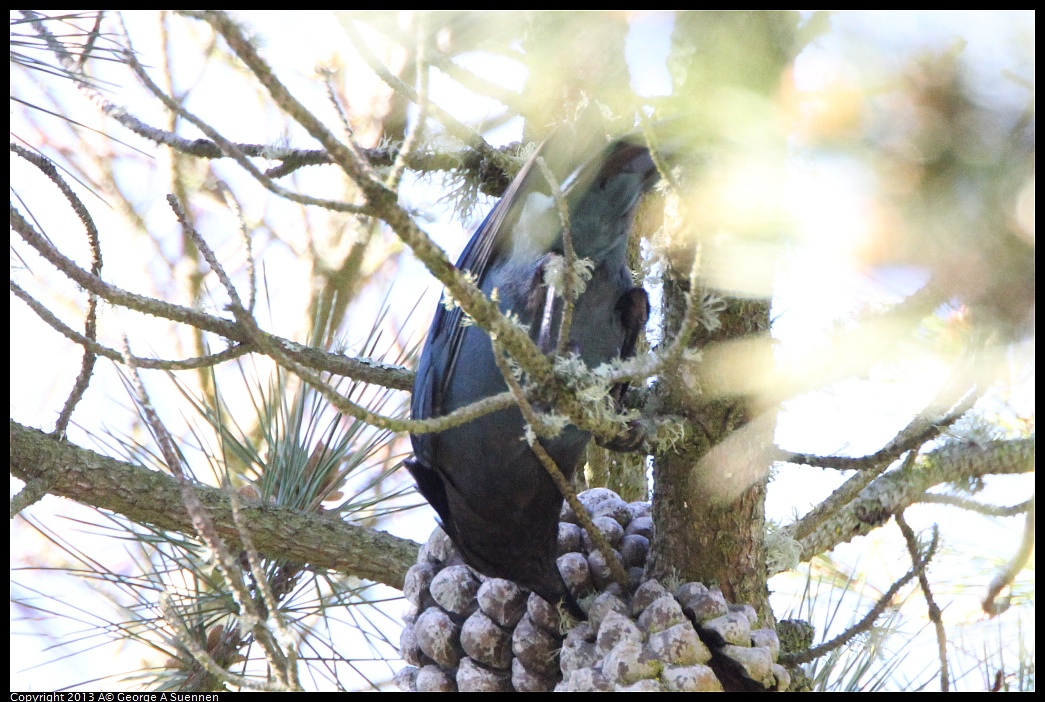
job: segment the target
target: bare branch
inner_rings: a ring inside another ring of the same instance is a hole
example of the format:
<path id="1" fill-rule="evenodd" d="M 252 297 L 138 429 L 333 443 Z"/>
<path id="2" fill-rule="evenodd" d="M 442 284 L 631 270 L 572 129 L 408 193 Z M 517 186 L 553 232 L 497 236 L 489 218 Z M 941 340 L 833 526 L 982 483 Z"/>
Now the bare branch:
<path id="1" fill-rule="evenodd" d="M 247 344 L 249 351 L 258 350 L 249 335 L 234 322 L 209 315 L 196 310 L 128 292 L 104 282 L 78 266 L 60 252 L 11 206 L 10 213 L 11 227 L 42 256 L 80 286 L 113 304 L 147 314 L 164 318 L 217 334 L 231 341 Z M 397 389 L 411 389 L 413 384 L 413 373 L 402 368 L 367 359 L 355 359 L 335 354 L 330 354 L 277 337 L 269 337 L 289 355 L 310 367 Z"/>
<path id="2" fill-rule="evenodd" d="M 432 116 L 446 127 L 447 131 L 479 154 L 483 160 L 494 163 L 504 172 L 509 173 L 513 171 L 512 165 L 502 153 L 489 145 L 481 135 L 434 104 L 428 106 Z M 347 20 L 343 25 L 356 50 L 372 70 L 391 88 L 416 104 L 420 104 L 421 99 L 415 90 L 390 72 L 369 49 L 365 41 L 352 22 Z"/>
<path id="3" fill-rule="evenodd" d="M 949 675 L 947 657 L 947 640 L 941 612 L 933 597 L 924 562 L 920 562 L 919 547 L 915 533 L 906 521 L 902 512 L 895 515 L 897 525 L 904 537 L 923 595 L 927 601 L 929 619 L 933 624 L 936 632 L 941 668 L 941 692 L 947 692 L 949 688 Z M 934 524 L 933 531 L 933 540 L 937 537 L 938 529 Z"/>
<path id="4" fill-rule="evenodd" d="M 1009 517 L 1027 513 L 1032 507 L 1033 499 L 1022 502 L 1018 504 L 1006 507 L 986 504 L 954 495 L 931 493 L 927 493 L 916 501 L 922 504 L 941 504 L 953 506 L 966 510 L 993 517 Z"/>
<path id="5" fill-rule="evenodd" d="M 91 353 L 121 363 L 124 359 L 121 353 L 82 335 L 67 326 L 59 320 L 45 307 L 11 280 L 9 286 L 11 291 L 26 303 L 43 321 L 70 340 L 88 349 Z M 170 370 L 189 370 L 217 365 L 228 360 L 232 360 L 251 352 L 250 347 L 237 344 L 219 353 L 181 360 L 165 360 L 136 357 L 131 357 L 138 368 Z"/>
<path id="6" fill-rule="evenodd" d="M 857 635 L 869 630 L 877 619 L 892 602 L 894 597 L 904 585 L 914 578 L 919 570 L 923 568 L 934 556 L 938 545 L 938 534 L 934 528 L 933 540 L 923 557 L 917 559 L 912 569 L 894 583 L 879 599 L 863 619 L 832 640 L 804 651 L 790 654 L 781 654 L 779 662 L 784 665 L 791 666 L 806 663 L 841 647 L 853 640 Z"/>
<path id="7" fill-rule="evenodd" d="M 802 560 L 806 561 L 858 536 L 865 535 L 887 522 L 890 517 L 921 499 L 926 490 L 936 485 L 989 475 L 1016 474 L 1028 473 L 1034 471 L 1035 441 L 1031 438 L 988 442 L 982 445 L 953 443 L 922 455 L 910 465 L 881 475 L 864 488 L 852 501 L 799 540 L 802 545 Z"/>
<path id="8" fill-rule="evenodd" d="M 29 151 L 11 142 L 10 150 L 30 162 L 56 185 L 69 203 L 84 226 L 92 256 L 91 273 L 98 278 L 101 274 L 102 258 L 97 228 L 87 208 L 60 175 L 52 162 L 44 156 Z M 73 411 L 86 391 L 98 356 L 85 346 L 80 372 L 56 422 L 55 434 L 64 438 Z M 86 310 L 84 339 L 95 341 L 97 332 L 97 296 L 89 293 Z"/>

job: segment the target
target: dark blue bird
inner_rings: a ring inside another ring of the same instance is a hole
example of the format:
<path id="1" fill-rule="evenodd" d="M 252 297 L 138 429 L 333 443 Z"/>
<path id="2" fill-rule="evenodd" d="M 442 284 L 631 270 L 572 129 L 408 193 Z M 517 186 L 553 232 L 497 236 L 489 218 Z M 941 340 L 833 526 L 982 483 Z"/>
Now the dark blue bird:
<path id="1" fill-rule="evenodd" d="M 580 159 L 568 155 L 574 144 L 562 135 L 544 144 L 519 173 L 469 242 L 456 266 L 473 273 L 481 290 L 489 297 L 496 289 L 501 311 L 514 313 L 530 330 L 531 338 L 547 353 L 555 350 L 563 301 L 544 284 L 543 269 L 555 254 L 563 255 L 562 224 L 551 189 L 535 158 L 542 155 L 560 180 L 568 210 L 572 242 L 577 256 L 593 262 L 592 276 L 576 303 L 567 347 L 592 368 L 618 357 L 630 357 L 650 312 L 646 292 L 634 286 L 626 261 L 628 237 L 639 198 L 657 181 L 658 172 L 640 134 L 623 137 Z M 411 435 L 415 459 L 405 462 L 423 495 L 437 512 L 446 531 L 466 563 L 485 575 L 510 579 L 553 603 L 563 600 L 575 615 L 582 614 L 555 566 L 558 526 L 563 497 L 523 437 L 524 420 L 515 406 L 439 433 Z M 438 417 L 508 389 L 495 363 L 490 339 L 479 327 L 464 324 L 461 309 L 438 306 L 417 371 L 411 407 L 413 419 Z M 569 480 L 582 460 L 591 435 L 570 424 L 555 438 L 540 441 Z"/>

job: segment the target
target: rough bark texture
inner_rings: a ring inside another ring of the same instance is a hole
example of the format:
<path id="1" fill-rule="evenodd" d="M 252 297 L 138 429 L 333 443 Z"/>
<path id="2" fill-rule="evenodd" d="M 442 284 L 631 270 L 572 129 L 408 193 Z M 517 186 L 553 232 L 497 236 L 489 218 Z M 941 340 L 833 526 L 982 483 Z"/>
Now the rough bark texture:
<path id="1" fill-rule="evenodd" d="M 171 476 L 100 455 L 12 421 L 9 426 L 10 471 L 12 475 L 31 484 L 42 486 L 47 493 L 72 499 L 87 505 L 109 510 L 137 522 L 188 534 L 194 533 L 191 520 L 183 505 L 177 481 Z M 312 568 L 336 570 L 401 589 L 406 571 L 416 558 L 419 544 L 383 532 L 346 523 L 334 514 L 316 515 L 242 499 L 241 513 L 249 527 L 254 545 L 262 555 L 298 563 L 307 563 Z M 237 548 L 240 541 L 225 494 L 219 489 L 198 485 L 195 490 L 221 536 L 231 548 Z"/>
<path id="2" fill-rule="evenodd" d="M 699 429 L 674 451 L 664 452 L 654 458 L 653 517 L 656 529 L 647 576 L 699 581 L 719 586 L 729 601 L 744 601 L 755 605 L 765 626 L 773 623 L 768 601 L 766 559 L 764 539 L 764 503 L 773 427 L 772 415 L 753 418 L 754 409 L 746 398 L 729 398 L 703 402 L 684 380 L 669 378 L 657 385 L 654 401 L 662 411 L 678 413 Z M 698 340 L 702 347 L 710 342 L 767 332 L 769 302 L 734 301 L 722 316 L 723 326 L 713 336 Z M 665 286 L 665 303 L 683 292 L 677 281 Z M 713 450 L 729 437 L 726 451 Z"/>

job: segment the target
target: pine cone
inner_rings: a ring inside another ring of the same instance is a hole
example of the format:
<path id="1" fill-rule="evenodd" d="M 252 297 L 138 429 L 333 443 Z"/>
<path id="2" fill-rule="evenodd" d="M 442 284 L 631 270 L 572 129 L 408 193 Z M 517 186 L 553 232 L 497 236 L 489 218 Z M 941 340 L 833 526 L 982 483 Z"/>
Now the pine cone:
<path id="1" fill-rule="evenodd" d="M 560 524 L 558 565 L 566 583 L 588 613 L 587 622 L 573 622 L 554 606 L 506 579 L 486 578 L 463 564 L 448 537 L 437 527 L 405 577 L 404 594 L 410 604 L 400 642 L 401 655 L 409 665 L 396 675 L 396 684 L 405 691 L 687 691 L 784 689 L 789 681 L 786 669 L 775 663 L 780 645 L 773 630 L 754 630 L 756 615 L 751 605 L 728 605 L 721 593 L 698 583 L 686 583 L 672 593 L 655 579 L 640 583 L 654 530 L 648 503 L 626 503 L 610 489 L 596 488 L 578 496 L 630 574 L 633 583 L 627 592 L 611 581 L 604 554 L 599 553 L 565 504 Z"/>

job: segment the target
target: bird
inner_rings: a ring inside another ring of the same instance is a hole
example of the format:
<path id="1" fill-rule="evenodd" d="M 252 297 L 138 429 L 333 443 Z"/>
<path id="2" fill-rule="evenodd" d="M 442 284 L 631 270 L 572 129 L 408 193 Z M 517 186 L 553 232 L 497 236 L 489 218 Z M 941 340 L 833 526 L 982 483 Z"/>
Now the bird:
<path id="1" fill-rule="evenodd" d="M 576 302 L 566 348 L 590 368 L 632 355 L 650 313 L 647 293 L 633 283 L 626 259 L 629 236 L 639 200 L 659 179 L 658 171 L 642 133 L 629 133 L 585 153 L 584 143 L 569 132 L 561 132 L 545 141 L 525 164 L 467 244 L 456 265 L 471 274 L 482 292 L 497 301 L 502 313 L 514 315 L 546 355 L 556 350 L 562 301 L 544 281 L 544 270 L 555 257 L 564 255 L 563 223 L 554 193 L 536 159 L 543 158 L 557 179 L 568 213 L 570 239 L 577 258 L 591 261 L 591 276 Z M 487 576 L 511 580 L 582 619 L 586 617 L 559 573 L 556 563 L 559 518 L 564 498 L 524 437 L 525 421 L 515 405 L 441 432 L 410 435 L 415 457 L 404 462 L 422 495 L 431 504 L 465 564 Z M 491 341 L 485 331 L 468 323 L 459 307 L 438 305 L 417 369 L 411 404 L 412 419 L 438 417 L 504 391 L 508 388 L 495 360 Z M 538 439 L 569 481 L 584 457 L 591 434 L 571 424 L 554 437 Z"/>

